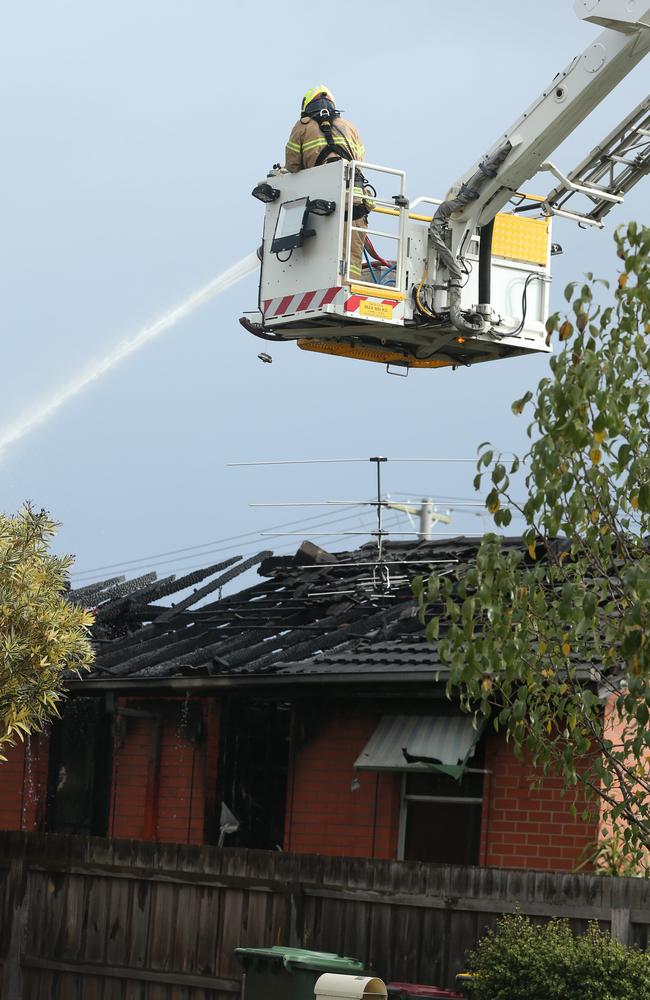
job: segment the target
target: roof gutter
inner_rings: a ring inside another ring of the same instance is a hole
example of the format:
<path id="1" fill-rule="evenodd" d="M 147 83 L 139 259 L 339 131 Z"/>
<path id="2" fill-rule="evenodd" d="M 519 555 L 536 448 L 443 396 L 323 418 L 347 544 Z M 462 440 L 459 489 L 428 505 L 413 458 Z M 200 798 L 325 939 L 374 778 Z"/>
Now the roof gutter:
<path id="1" fill-rule="evenodd" d="M 84 691 L 118 691 L 122 693 L 161 691 L 188 691 L 199 692 L 266 689 L 270 688 L 307 687 L 311 688 L 326 684 L 329 688 L 335 685 L 346 687 L 354 686 L 358 687 L 412 684 L 419 682 L 427 687 L 443 688 L 444 682 L 440 670 L 423 671 L 394 671 L 371 674 L 341 673 L 329 673 L 270 675 L 225 675 L 195 678 L 93 678 L 69 681 L 67 687 L 72 694 Z"/>

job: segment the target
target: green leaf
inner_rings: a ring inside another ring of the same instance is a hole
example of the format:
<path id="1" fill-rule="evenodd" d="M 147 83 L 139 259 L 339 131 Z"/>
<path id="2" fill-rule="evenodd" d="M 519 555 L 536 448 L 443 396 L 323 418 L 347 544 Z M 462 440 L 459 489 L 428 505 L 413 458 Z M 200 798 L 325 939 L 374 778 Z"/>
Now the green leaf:
<path id="1" fill-rule="evenodd" d="M 607 427 L 607 419 L 605 414 L 601 412 L 596 418 L 593 425 L 593 429 L 594 433 L 602 433 L 606 431 Z"/>
<path id="2" fill-rule="evenodd" d="M 501 463 L 497 463 L 494 467 L 492 473 L 492 480 L 495 485 L 499 484 L 503 480 L 506 475 L 506 471 L 505 466 Z"/>
<path id="3" fill-rule="evenodd" d="M 514 704 L 512 712 L 512 716 L 516 721 L 520 721 L 524 719 L 526 712 L 526 702 L 522 700 L 517 700 Z"/>
<path id="4" fill-rule="evenodd" d="M 486 498 L 485 503 L 486 508 L 490 513 L 495 514 L 499 510 L 500 504 L 500 499 L 497 489 L 492 489 Z"/>
<path id="5" fill-rule="evenodd" d="M 523 411 L 526 405 L 532 398 L 532 392 L 528 391 L 522 398 L 513 402 L 511 407 L 512 411 L 515 415 L 520 415 Z"/>
<path id="6" fill-rule="evenodd" d="M 582 609 L 586 619 L 590 621 L 594 618 L 596 610 L 597 603 L 595 595 L 592 593 L 586 593 L 583 599 Z"/>
<path id="7" fill-rule="evenodd" d="M 425 630 L 425 635 L 428 641 L 431 643 L 439 637 L 439 620 L 436 618 L 432 618 L 427 624 Z"/>
<path id="8" fill-rule="evenodd" d="M 645 482 L 640 487 L 638 491 L 638 508 L 645 513 L 650 513 L 650 482 Z"/>

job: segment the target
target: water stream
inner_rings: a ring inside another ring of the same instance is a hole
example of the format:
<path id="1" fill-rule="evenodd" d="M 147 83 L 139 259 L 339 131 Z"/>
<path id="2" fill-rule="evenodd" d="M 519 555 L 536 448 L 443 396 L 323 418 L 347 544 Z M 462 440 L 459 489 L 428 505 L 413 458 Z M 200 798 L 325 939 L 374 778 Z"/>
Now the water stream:
<path id="1" fill-rule="evenodd" d="M 32 405 L 27 412 L 0 431 L 0 460 L 11 445 L 15 444 L 36 428 L 47 421 L 66 403 L 91 384 L 110 371 L 132 354 L 191 314 L 199 307 L 234 285 L 260 266 L 256 254 L 252 253 L 214 279 L 136 334 L 118 343 L 108 354 L 92 363 L 88 368 L 80 372 L 66 385 L 47 398 Z"/>

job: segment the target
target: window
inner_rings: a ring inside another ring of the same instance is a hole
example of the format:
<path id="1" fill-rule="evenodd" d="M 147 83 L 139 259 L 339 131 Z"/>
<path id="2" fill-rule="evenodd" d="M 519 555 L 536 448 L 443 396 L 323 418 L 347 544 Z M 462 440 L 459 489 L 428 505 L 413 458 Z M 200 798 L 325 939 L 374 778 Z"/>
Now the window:
<path id="1" fill-rule="evenodd" d="M 111 786 L 111 753 L 112 747 L 111 720 L 102 697 L 74 697 L 64 702 L 60 720 L 54 722 L 51 730 L 46 817 L 46 830 L 50 832 L 105 836 L 107 831 Z"/>
<path id="2" fill-rule="evenodd" d="M 463 865 L 478 864 L 483 791 L 483 753 L 480 745 L 460 781 L 439 773 L 407 773 L 403 775 L 400 832 L 400 859 Z"/>
<path id="3" fill-rule="evenodd" d="M 273 850 L 283 846 L 291 718 L 291 707 L 287 704 L 252 702 L 234 697 L 224 705 L 222 714 L 218 796 L 224 845 Z"/>

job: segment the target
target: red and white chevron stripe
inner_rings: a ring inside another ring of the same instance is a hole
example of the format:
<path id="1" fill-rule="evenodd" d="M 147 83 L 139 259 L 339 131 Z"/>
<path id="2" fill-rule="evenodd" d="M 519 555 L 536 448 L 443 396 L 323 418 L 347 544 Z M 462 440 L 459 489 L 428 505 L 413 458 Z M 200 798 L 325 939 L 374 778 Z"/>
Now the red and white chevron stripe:
<path id="1" fill-rule="evenodd" d="M 317 312 L 329 305 L 336 307 L 336 312 L 342 315 L 346 314 L 351 317 L 355 315 L 363 314 L 364 310 L 360 310 L 361 304 L 367 301 L 389 307 L 390 311 L 383 316 L 372 315 L 363 317 L 386 322 L 401 322 L 403 318 L 403 301 L 388 297 L 382 299 L 361 294 L 352 294 L 347 287 L 336 286 L 331 288 L 285 296 L 262 301 L 262 309 L 265 320 L 283 317 L 289 317 L 300 313 Z"/>
<path id="2" fill-rule="evenodd" d="M 281 316 L 293 315 L 300 312 L 317 311 L 330 304 L 343 304 L 349 295 L 349 289 L 339 286 L 265 300 L 262 303 L 262 311 L 266 320 Z"/>

